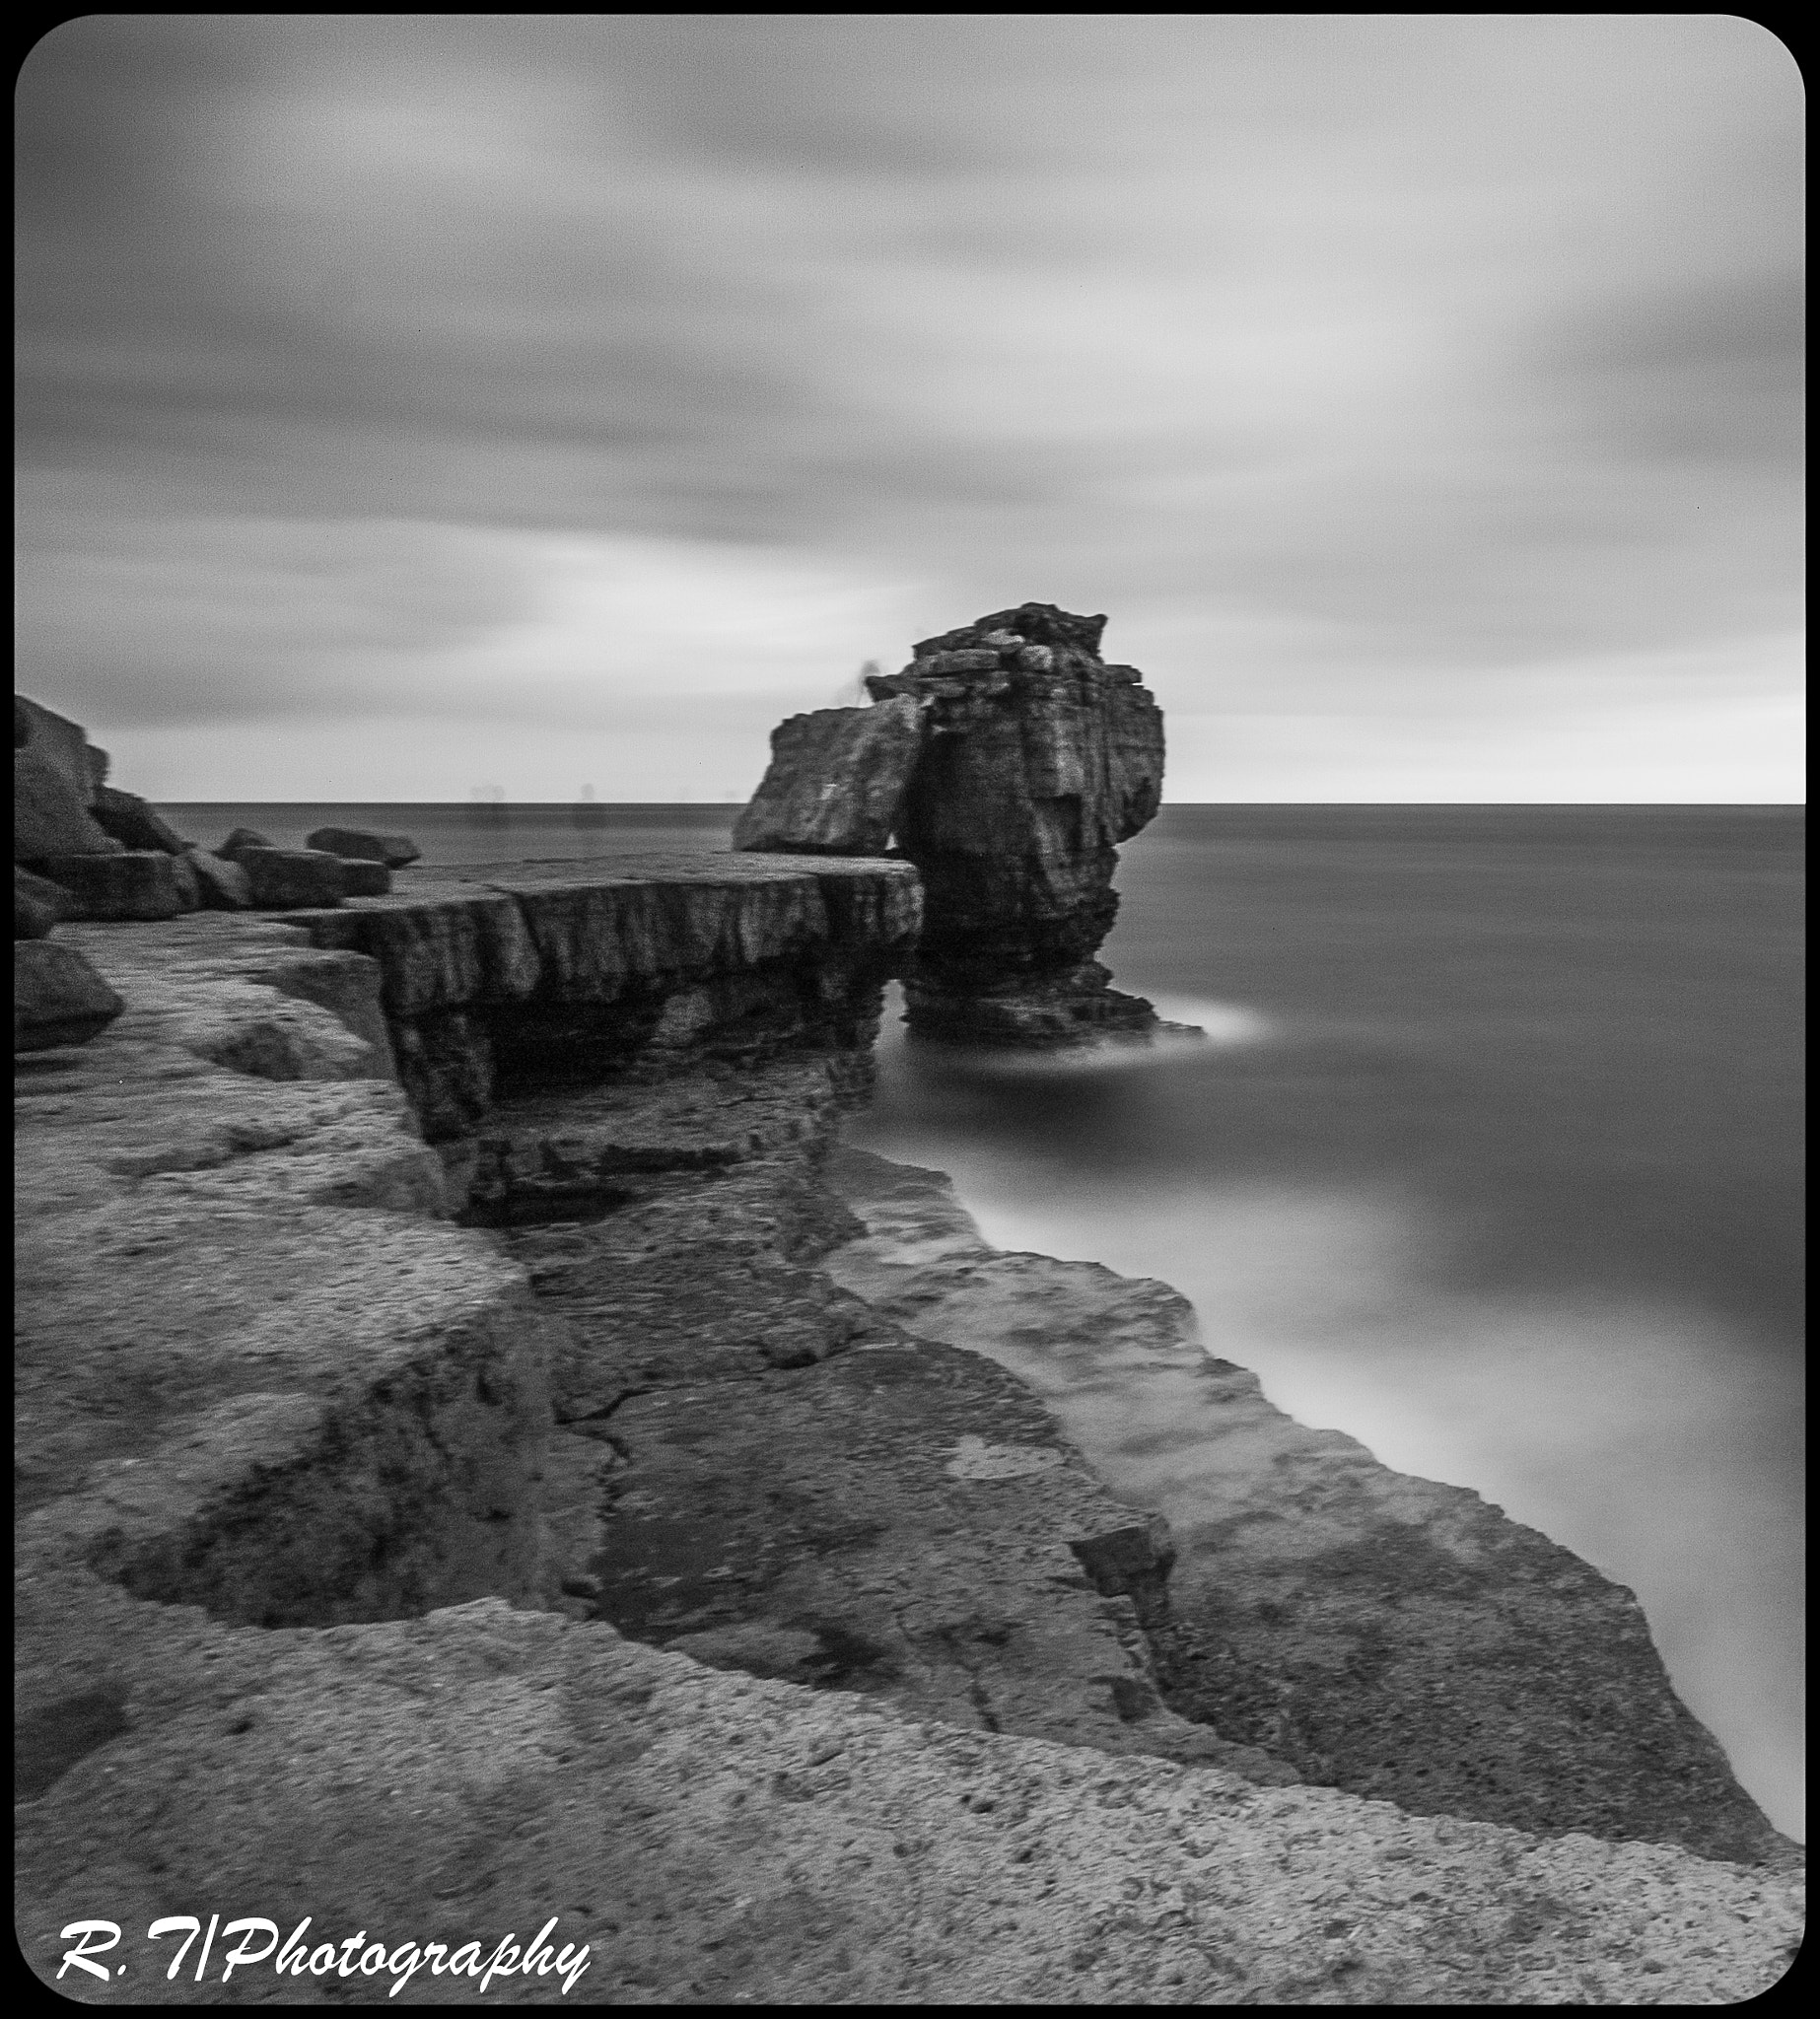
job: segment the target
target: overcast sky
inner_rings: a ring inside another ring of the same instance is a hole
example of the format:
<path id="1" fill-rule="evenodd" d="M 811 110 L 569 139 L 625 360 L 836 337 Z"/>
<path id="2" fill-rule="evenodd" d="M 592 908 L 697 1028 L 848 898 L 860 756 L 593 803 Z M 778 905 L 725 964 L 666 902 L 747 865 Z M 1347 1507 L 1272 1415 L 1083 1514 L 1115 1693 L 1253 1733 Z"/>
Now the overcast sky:
<path id="1" fill-rule="evenodd" d="M 1802 85 L 1784 45 L 1739 16 L 100 16 L 68 22 L 35 47 L 20 79 L 21 688 L 86 723 L 126 786 L 160 799 L 462 800 L 480 783 L 525 800 L 745 798 L 780 716 L 851 699 L 863 660 L 901 664 L 913 639 L 1029 597 L 1108 614 L 1107 655 L 1142 666 L 1168 719 L 1170 800 L 1787 801 L 1800 798 Z"/>

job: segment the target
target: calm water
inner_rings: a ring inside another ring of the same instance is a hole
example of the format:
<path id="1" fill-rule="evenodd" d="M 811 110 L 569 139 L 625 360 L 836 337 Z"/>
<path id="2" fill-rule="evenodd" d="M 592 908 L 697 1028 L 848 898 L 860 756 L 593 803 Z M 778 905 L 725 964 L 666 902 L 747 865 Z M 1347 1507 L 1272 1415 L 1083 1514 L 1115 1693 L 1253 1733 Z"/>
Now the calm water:
<path id="1" fill-rule="evenodd" d="M 1208 1048 L 1063 1066 L 1010 1066 L 928 1055 L 888 1025 L 877 1104 L 853 1134 L 872 1149 L 950 1171 L 990 1240 L 1166 1279 L 1194 1299 L 1210 1349 L 1258 1370 L 1272 1399 L 1304 1422 L 1347 1429 L 1396 1468 L 1472 1487 L 1638 1590 L 1681 1694 L 1725 1743 L 1739 1775 L 1782 1828 L 1801 1836 L 1801 813 L 1782 807 L 1170 807 L 1124 854 L 1122 918 L 1105 952 L 1120 981 L 1214 1035 Z M 402 826 L 443 862 L 727 846 L 734 807 L 614 807 L 581 827 L 568 807 L 514 808 L 501 818 L 415 804 L 388 808 L 171 807 L 180 827 L 209 842 L 240 820 L 289 842 L 331 817 Z"/>

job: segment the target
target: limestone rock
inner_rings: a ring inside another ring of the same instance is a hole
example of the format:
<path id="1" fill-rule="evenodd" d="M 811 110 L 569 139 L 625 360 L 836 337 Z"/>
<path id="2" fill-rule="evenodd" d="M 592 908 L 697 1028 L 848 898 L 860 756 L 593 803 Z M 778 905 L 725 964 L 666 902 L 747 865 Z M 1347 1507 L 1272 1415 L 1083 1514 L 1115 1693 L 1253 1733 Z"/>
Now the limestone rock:
<path id="1" fill-rule="evenodd" d="M 1732 1775 L 1719 1747 L 1675 1695 L 1634 1594 L 1470 1491 L 1391 1472 L 1350 1436 L 1297 1424 L 1267 1402 L 1257 1376 L 1203 1350 L 1189 1302 L 1162 1283 L 1123 1278 L 1096 1264 L 998 1251 L 986 1244 L 945 1178 L 847 1149 L 830 1160 L 829 1177 L 870 1232 L 826 1259 L 827 1273 L 886 1318 L 990 1357 L 1036 1391 L 1117 1499 L 1166 1518 L 1175 1558 L 1160 1588 L 1171 1541 L 1135 1512 L 1119 1527 L 1095 1527 L 1074 1553 L 1100 1591 L 1127 1591 L 1149 1630 L 1164 1700 L 1177 1712 L 1285 1759 L 1305 1777 L 1415 1814 L 1440 1814 L 1528 1831 L 1681 1845 L 1707 1858 L 1777 1864 L 1790 1852 Z"/>
<path id="2" fill-rule="evenodd" d="M 90 814 L 83 794 L 71 781 L 66 770 L 42 746 L 34 743 L 15 750 L 15 861 L 38 865 L 52 857 L 118 855 L 123 845 L 103 830 Z"/>
<path id="3" fill-rule="evenodd" d="M 15 940 L 46 939 L 59 919 L 72 909 L 69 893 L 60 886 L 15 866 Z"/>
<path id="4" fill-rule="evenodd" d="M 231 857 L 247 874 L 254 908 L 289 909 L 339 905 L 345 890 L 345 871 L 340 858 L 321 851 L 282 849 L 243 842 Z"/>
<path id="5" fill-rule="evenodd" d="M 735 847 L 750 851 L 869 855 L 882 854 L 889 843 L 922 743 L 922 711 L 917 700 L 902 696 L 870 707 L 826 710 L 790 718 L 772 732 L 772 761 L 756 795 L 735 823 Z"/>
<path id="6" fill-rule="evenodd" d="M 1116 850 L 1158 810 L 1163 763 L 1162 716 L 1131 667 L 1107 667 L 1098 654 L 1104 621 L 1030 602 L 916 645 L 916 657 L 892 684 L 929 704 L 928 735 L 897 825 L 902 849 L 924 875 L 927 921 L 906 991 L 911 1026 L 927 1035 L 998 1044 L 1066 1044 L 1113 1030 L 1144 1031 L 1156 1023 L 1150 1005 L 1108 989 L 1109 974 L 1091 958 L 1114 921 Z"/>
<path id="7" fill-rule="evenodd" d="M 96 788 L 106 773 L 106 755 L 88 744 L 86 732 L 80 726 L 21 694 L 15 697 L 15 750 L 30 747 L 64 777 L 85 808 L 92 803 Z"/>
<path id="8" fill-rule="evenodd" d="M 242 850 L 249 847 L 267 849 L 276 846 L 269 838 L 255 829 L 240 826 L 234 829 L 214 853 L 223 860 L 236 860 Z"/>
<path id="9" fill-rule="evenodd" d="M 92 811 L 94 821 L 130 851 L 156 851 L 180 856 L 189 846 L 145 799 L 102 784 L 96 789 Z"/>
<path id="10" fill-rule="evenodd" d="M 243 910 L 252 906 L 250 878 L 237 862 L 198 848 L 185 849 L 184 857 L 196 878 L 200 903 L 204 908 Z"/>
<path id="11" fill-rule="evenodd" d="M 97 921 L 160 920 L 195 909 L 199 900 L 195 874 L 178 858 L 157 851 L 122 851 L 110 855 L 55 854 L 42 860 L 44 874 L 71 893 L 71 916 Z"/>
<path id="12" fill-rule="evenodd" d="M 317 829 L 307 837 L 306 846 L 347 859 L 379 863 L 389 869 L 398 869 L 420 860 L 421 851 L 410 837 L 400 834 L 385 834 L 328 826 Z"/>
<path id="13" fill-rule="evenodd" d="M 344 896 L 381 896 L 389 894 L 392 888 L 391 870 L 384 863 L 373 858 L 349 857 L 337 855 L 342 870 Z"/>
<path id="14" fill-rule="evenodd" d="M 1124 1595 L 1132 1598 L 1140 1619 L 1148 1626 L 1156 1623 L 1165 1613 L 1167 1576 L 1177 1554 L 1165 1517 L 1153 1514 L 1144 1519 L 1072 1542 L 1068 1545 L 1098 1591 L 1107 1596 Z"/>
<path id="15" fill-rule="evenodd" d="M 78 950 L 42 939 L 15 944 L 15 1053 L 87 1043 L 107 1026 L 124 1010 L 124 1003 Z"/>

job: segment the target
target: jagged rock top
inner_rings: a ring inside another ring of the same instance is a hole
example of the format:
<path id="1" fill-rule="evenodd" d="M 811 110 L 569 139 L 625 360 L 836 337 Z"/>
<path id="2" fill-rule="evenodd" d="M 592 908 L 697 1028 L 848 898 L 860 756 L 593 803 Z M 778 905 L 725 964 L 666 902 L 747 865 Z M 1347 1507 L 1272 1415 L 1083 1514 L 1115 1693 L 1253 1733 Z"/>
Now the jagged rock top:
<path id="1" fill-rule="evenodd" d="M 906 694 L 928 701 L 960 700 L 979 695 L 995 699 L 1070 678 L 1089 688 L 1099 681 L 1136 686 L 1142 679 L 1136 668 L 1104 662 L 1098 647 L 1107 619 L 1104 615 L 1081 616 L 1049 604 L 1031 602 L 985 615 L 973 623 L 916 643 L 913 660 L 897 674 L 869 676 L 865 685 L 875 702 Z"/>

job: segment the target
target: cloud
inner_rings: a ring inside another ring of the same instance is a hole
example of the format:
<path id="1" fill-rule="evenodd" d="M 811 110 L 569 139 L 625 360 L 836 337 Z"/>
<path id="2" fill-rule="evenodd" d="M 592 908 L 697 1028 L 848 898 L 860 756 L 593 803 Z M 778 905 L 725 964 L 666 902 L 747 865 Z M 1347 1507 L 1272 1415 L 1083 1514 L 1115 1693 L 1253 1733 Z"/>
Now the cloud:
<path id="1" fill-rule="evenodd" d="M 915 625 L 893 639 L 811 593 L 812 624 L 855 624 L 841 666 L 1026 593 L 1111 612 L 1120 633 L 1167 644 L 1149 671 L 1166 703 L 1312 708 L 1345 668 L 1361 713 L 1399 723 L 1412 677 L 1443 723 L 1461 695 L 1531 663 L 1782 636 L 1796 619 L 1800 84 L 1779 42 L 1737 17 L 82 17 L 37 45 L 21 80 L 20 404 L 27 664 L 49 698 L 104 695 L 123 722 L 342 710 L 351 694 L 499 720 L 501 694 L 569 691 L 487 658 L 506 639 L 578 662 L 613 632 L 611 595 L 551 597 L 572 553 L 662 552 L 676 607 L 718 608 L 747 555 L 770 553 L 779 580 L 857 583 L 868 613 L 914 585 Z M 706 657 L 676 632 L 676 718 L 751 658 L 724 632 Z"/>

